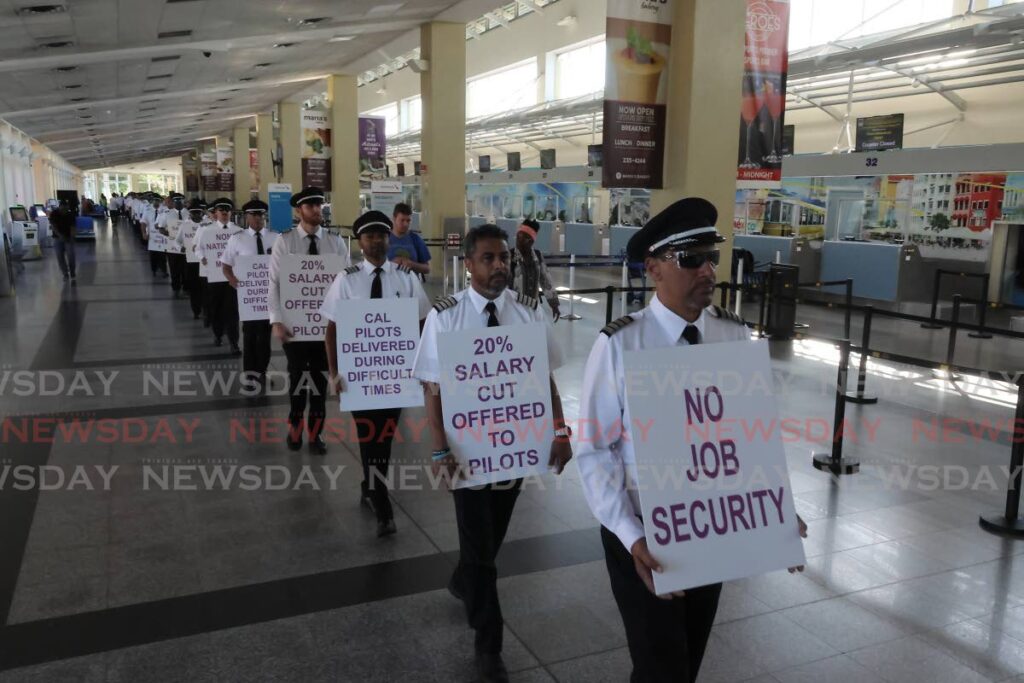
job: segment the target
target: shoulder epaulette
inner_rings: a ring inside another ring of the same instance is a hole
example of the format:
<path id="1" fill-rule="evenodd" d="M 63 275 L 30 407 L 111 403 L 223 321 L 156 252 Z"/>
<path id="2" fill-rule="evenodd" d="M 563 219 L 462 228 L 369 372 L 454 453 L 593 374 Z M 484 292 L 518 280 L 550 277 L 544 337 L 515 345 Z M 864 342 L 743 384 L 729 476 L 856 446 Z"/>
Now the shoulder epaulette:
<path id="1" fill-rule="evenodd" d="M 405 266 L 399 265 L 400 266 L 396 266 L 396 269 L 401 272 L 406 273 L 412 273 L 411 269 Z"/>
<path id="2" fill-rule="evenodd" d="M 712 314 L 716 317 L 734 322 L 741 325 L 746 325 L 745 321 L 739 316 L 727 309 L 723 309 L 716 305 L 712 305 Z"/>
<path id="3" fill-rule="evenodd" d="M 449 296 L 437 299 L 433 307 L 433 309 L 439 313 L 456 305 L 459 301 L 453 296 Z"/>
<path id="4" fill-rule="evenodd" d="M 613 321 L 600 330 L 601 333 L 609 337 L 635 321 L 634 317 L 628 315 L 619 318 Z"/>
<path id="5" fill-rule="evenodd" d="M 355 265 L 345 268 L 344 271 L 345 273 L 350 275 L 355 273 L 359 271 L 360 270 L 359 266 Z"/>
<path id="6" fill-rule="evenodd" d="M 537 298 L 526 295 L 522 293 L 517 293 L 516 302 L 532 310 L 536 310 L 539 305 L 539 301 Z"/>

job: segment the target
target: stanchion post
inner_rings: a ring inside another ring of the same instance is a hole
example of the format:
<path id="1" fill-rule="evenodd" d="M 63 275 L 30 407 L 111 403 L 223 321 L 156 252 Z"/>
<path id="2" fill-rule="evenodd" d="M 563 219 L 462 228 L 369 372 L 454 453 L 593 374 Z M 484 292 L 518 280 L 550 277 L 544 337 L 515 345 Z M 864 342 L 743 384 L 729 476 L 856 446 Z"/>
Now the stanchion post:
<path id="1" fill-rule="evenodd" d="M 859 471 L 859 461 L 842 456 L 843 434 L 845 415 L 846 389 L 850 351 L 850 339 L 845 339 L 840 342 L 840 359 L 837 378 L 836 396 L 834 416 L 832 446 L 830 453 L 817 453 L 812 455 L 812 463 L 815 468 L 822 471 L 827 471 L 836 476 L 855 473 Z"/>
<path id="2" fill-rule="evenodd" d="M 852 300 L 853 280 L 847 277 L 845 284 L 845 304 L 844 327 L 844 339 L 851 340 L 851 324 Z"/>
<path id="3" fill-rule="evenodd" d="M 571 321 L 581 320 L 582 316 L 575 313 L 574 309 L 575 297 L 575 271 L 576 255 L 571 253 L 569 267 L 569 294 L 570 298 L 569 307 L 569 314 L 559 319 Z"/>
<path id="4" fill-rule="evenodd" d="M 1019 512 L 1022 482 L 1022 469 L 1024 469 L 1024 439 L 1012 439 L 1010 473 L 1005 509 L 1002 513 L 993 513 L 980 516 L 979 523 L 982 528 L 992 533 L 1021 537 L 1024 537 L 1024 523 L 1019 517 Z M 1024 424 L 1024 376 L 1017 379 L 1018 393 L 1014 425 Z"/>
<path id="5" fill-rule="evenodd" d="M 741 311 L 742 297 L 742 290 L 744 279 L 744 261 L 741 257 L 738 261 L 736 282 L 737 288 L 735 295 L 734 313 L 738 316 L 742 317 Z"/>
<path id="6" fill-rule="evenodd" d="M 759 338 L 763 338 L 767 335 L 765 333 L 766 319 L 766 304 L 771 287 L 771 283 L 773 279 L 773 271 L 769 270 L 767 275 L 762 282 L 761 300 L 759 306 L 758 326 L 759 330 Z"/>
<path id="7" fill-rule="evenodd" d="M 864 395 L 866 383 L 866 375 L 867 361 L 870 351 L 870 338 L 873 315 L 873 307 L 869 305 L 865 307 L 863 322 L 862 339 L 860 360 L 858 373 L 856 394 L 846 397 L 848 401 L 858 404 L 874 404 L 878 402 L 878 397 L 867 397 Z"/>
<path id="8" fill-rule="evenodd" d="M 951 317 L 946 359 L 946 364 L 949 368 L 953 367 L 953 363 L 956 341 L 958 330 L 959 316 L 961 301 L 961 296 L 957 293 L 953 298 L 952 319 Z M 950 369 L 951 379 L 953 373 Z"/>
<path id="9" fill-rule="evenodd" d="M 920 327 L 927 329 L 938 329 L 943 326 L 936 323 L 940 283 L 943 269 L 936 269 L 934 281 L 932 303 L 929 323 L 922 323 Z"/>
<path id="10" fill-rule="evenodd" d="M 458 262 L 458 255 L 453 255 L 452 260 L 452 292 L 453 294 L 459 291 L 458 282 L 458 275 L 459 271 Z"/>
<path id="11" fill-rule="evenodd" d="M 979 331 L 968 333 L 968 337 L 980 339 L 989 339 L 993 336 L 985 331 L 985 322 L 988 305 L 989 274 L 985 273 L 981 279 L 982 283 L 982 288 L 981 295 L 978 299 L 978 305 L 980 309 L 978 317 L 978 321 Z"/>
<path id="12" fill-rule="evenodd" d="M 613 314 L 613 303 L 614 287 L 610 285 L 605 287 L 606 297 L 606 324 L 611 323 Z"/>
<path id="13" fill-rule="evenodd" d="M 628 276 L 628 266 L 626 258 L 624 257 L 622 262 L 621 277 L 620 308 L 620 315 L 624 316 L 627 312 L 627 298 Z"/>

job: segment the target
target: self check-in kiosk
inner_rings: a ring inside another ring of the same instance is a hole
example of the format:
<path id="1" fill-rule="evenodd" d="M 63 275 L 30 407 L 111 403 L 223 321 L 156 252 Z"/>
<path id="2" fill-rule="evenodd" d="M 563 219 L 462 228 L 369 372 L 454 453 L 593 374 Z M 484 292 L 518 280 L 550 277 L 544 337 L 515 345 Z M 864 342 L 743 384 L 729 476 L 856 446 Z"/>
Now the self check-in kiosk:
<path id="1" fill-rule="evenodd" d="M 22 206 L 13 206 L 9 208 L 10 222 L 10 232 L 11 240 L 15 247 L 15 256 L 19 255 L 17 249 L 20 243 L 20 260 L 36 260 L 42 257 L 39 239 L 38 224 L 30 219 L 27 209 Z"/>

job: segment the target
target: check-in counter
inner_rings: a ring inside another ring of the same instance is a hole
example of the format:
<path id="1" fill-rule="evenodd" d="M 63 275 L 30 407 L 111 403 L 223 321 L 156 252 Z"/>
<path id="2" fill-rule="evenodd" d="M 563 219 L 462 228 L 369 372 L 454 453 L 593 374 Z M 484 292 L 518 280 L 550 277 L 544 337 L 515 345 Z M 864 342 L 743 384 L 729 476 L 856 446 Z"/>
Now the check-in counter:
<path id="1" fill-rule="evenodd" d="M 608 226 L 604 224 L 572 223 L 566 222 L 564 229 L 564 248 L 563 253 L 581 255 L 609 255 L 610 243 L 608 232 Z"/>
<path id="2" fill-rule="evenodd" d="M 610 249 L 609 254 L 614 257 L 619 255 L 625 252 L 629 239 L 641 229 L 639 227 L 623 226 L 612 226 L 610 229 Z"/>
<path id="3" fill-rule="evenodd" d="M 487 218 L 482 216 L 468 216 L 468 227 L 471 229 L 487 223 Z"/>
<path id="4" fill-rule="evenodd" d="M 825 241 L 822 248 L 820 281 L 853 279 L 853 296 L 860 298 L 887 301 L 903 300 L 911 287 L 917 284 L 922 263 L 916 246 L 874 242 L 842 241 Z M 837 294 L 845 292 L 843 287 L 831 287 L 824 290 Z"/>
<path id="5" fill-rule="evenodd" d="M 11 254 L 11 248 L 10 241 L 6 233 L 0 230 L 0 297 L 12 296 L 14 289 L 14 266 Z"/>
<path id="6" fill-rule="evenodd" d="M 734 248 L 741 248 L 750 252 L 757 267 L 767 271 L 768 264 L 776 262 L 777 255 L 781 264 L 798 266 L 799 270 L 799 277 L 801 281 L 817 280 L 820 267 L 820 250 L 805 237 L 757 235 L 735 235 L 734 240 Z"/>

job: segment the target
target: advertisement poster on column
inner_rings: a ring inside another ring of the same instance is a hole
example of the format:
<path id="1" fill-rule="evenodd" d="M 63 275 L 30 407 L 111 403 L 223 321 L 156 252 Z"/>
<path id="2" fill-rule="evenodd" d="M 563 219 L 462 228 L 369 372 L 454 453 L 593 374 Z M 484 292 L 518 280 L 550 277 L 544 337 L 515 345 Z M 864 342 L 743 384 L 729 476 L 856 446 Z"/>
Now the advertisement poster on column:
<path id="1" fill-rule="evenodd" d="M 669 55 L 671 40 L 673 1 L 648 2 L 641 0 L 608 0 L 606 34 L 606 84 L 605 88 L 602 186 L 606 188 L 661 188 L 663 184 Z"/>
<path id="2" fill-rule="evenodd" d="M 307 109 L 302 112 L 301 124 L 303 139 L 301 166 L 302 172 L 302 183 L 304 187 L 315 186 L 327 189 L 331 188 L 331 167 L 330 162 L 332 146 L 332 133 L 329 122 L 328 112 L 320 109 Z"/>
<path id="3" fill-rule="evenodd" d="M 259 192 L 259 173 L 258 150 L 250 147 L 249 154 L 249 183 L 250 191 L 255 192 Z"/>
<path id="4" fill-rule="evenodd" d="M 742 86 L 737 188 L 776 188 L 781 187 L 785 98 L 788 63 L 787 41 L 790 9 L 788 0 L 748 0 L 746 17 L 745 62 Z"/>
<path id="5" fill-rule="evenodd" d="M 215 152 L 205 152 L 200 154 L 201 173 L 202 181 L 202 189 L 205 191 L 215 191 L 218 189 L 217 184 L 217 157 Z"/>
<path id="6" fill-rule="evenodd" d="M 382 117 L 359 117 L 359 144 L 360 176 L 365 179 L 381 179 L 385 177 L 386 167 L 386 135 L 385 124 L 386 120 Z"/>
<path id="7" fill-rule="evenodd" d="M 198 192 L 200 188 L 199 171 L 199 160 L 193 156 L 186 156 L 183 161 L 183 169 L 185 192 Z"/>
<path id="8" fill-rule="evenodd" d="M 218 149 L 216 154 L 217 172 L 217 189 L 221 192 L 233 192 L 235 187 L 235 173 L 233 155 L 233 149 L 229 147 L 224 149 Z"/>

